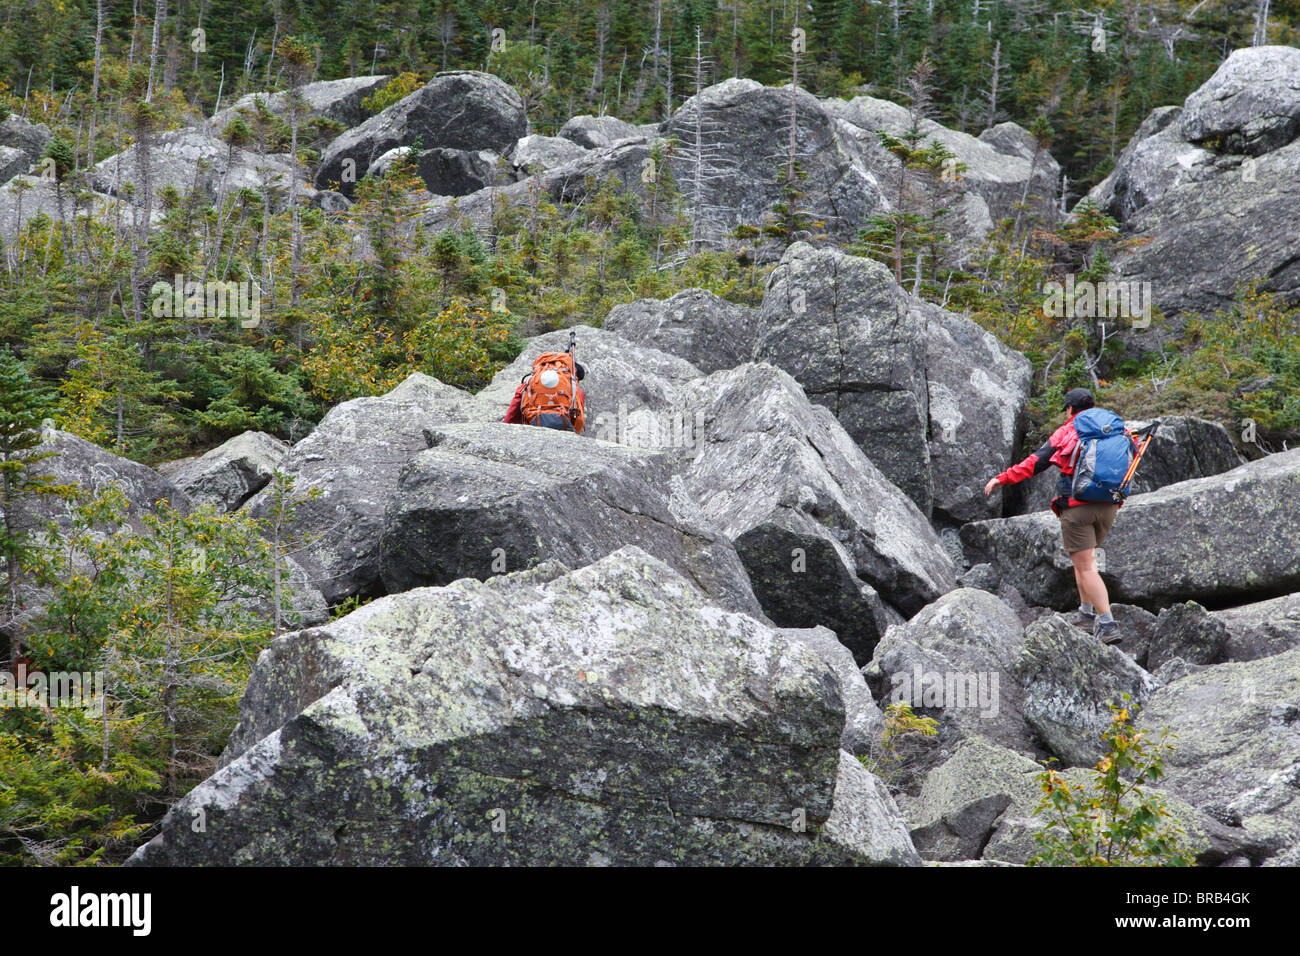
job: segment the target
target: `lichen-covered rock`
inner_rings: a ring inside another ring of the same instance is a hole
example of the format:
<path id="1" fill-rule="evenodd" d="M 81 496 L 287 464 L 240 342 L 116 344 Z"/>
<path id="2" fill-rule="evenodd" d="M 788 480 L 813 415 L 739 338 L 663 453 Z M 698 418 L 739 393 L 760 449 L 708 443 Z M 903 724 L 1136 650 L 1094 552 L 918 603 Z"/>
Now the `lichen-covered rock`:
<path id="1" fill-rule="evenodd" d="M 920 511 L 874 467 L 825 408 L 812 405 L 792 377 L 767 364 L 747 364 L 685 385 L 671 416 L 702 426 L 689 447 L 681 449 L 674 487 L 675 510 L 723 533 L 734 542 L 765 612 L 780 625 L 794 627 L 828 626 L 863 664 L 887 627 L 953 587 L 955 570 Z"/>
<path id="2" fill-rule="evenodd" d="M 1113 171 L 1088 193 L 1087 199 L 1121 223 L 1127 222 L 1136 212 L 1183 183 L 1200 181 L 1217 175 L 1213 153 L 1186 141 L 1180 137 L 1178 120 L 1184 110 L 1179 105 L 1155 108 L 1140 125 L 1116 161 Z"/>
<path id="3" fill-rule="evenodd" d="M 376 158 L 394 147 L 420 145 L 424 150 L 440 147 L 462 150 L 492 150 L 502 154 L 527 132 L 527 119 L 523 102 L 515 90 L 494 75 L 475 71 L 450 71 L 437 74 L 430 82 L 334 140 L 323 154 L 315 182 L 321 188 L 336 188 L 350 196 L 356 183 Z M 348 179 L 349 160 L 354 179 Z"/>
<path id="4" fill-rule="evenodd" d="M 284 459 L 279 469 L 294 478 L 295 516 L 292 534 L 304 543 L 295 555 L 306 571 L 311 582 L 332 606 L 354 595 L 373 596 L 381 593 L 380 552 L 385 508 L 406 462 L 429 445 L 422 432 L 430 425 L 458 421 L 490 420 L 494 411 L 480 404 L 472 395 L 416 372 L 386 395 L 354 399 L 334 407 L 310 434 L 298 442 Z M 271 504 L 270 489 L 261 490 L 243 506 L 256 518 L 268 514 Z"/>
<path id="5" fill-rule="evenodd" d="M 1235 50 L 1208 81 L 1189 96 L 1180 112 L 1155 113 L 1139 130 L 1116 164 L 1116 171 L 1089 196 L 1122 219 L 1124 238 L 1140 238 L 1114 258 L 1114 275 L 1117 280 L 1148 283 L 1154 303 L 1171 322 L 1167 333 L 1158 327 L 1123 335 L 1129 354 L 1155 353 L 1184 326 L 1191 313 L 1207 315 L 1231 305 L 1240 287 L 1254 282 L 1262 293 L 1278 293 L 1288 302 L 1300 301 L 1300 257 L 1296 241 L 1300 233 L 1300 182 L 1294 174 L 1300 155 L 1300 51 L 1288 47 L 1262 46 Z M 1223 256 L 1223 249 L 1239 249 L 1239 255 Z"/>
<path id="6" fill-rule="evenodd" d="M 1104 546 L 1104 567 L 1100 568 L 1112 599 L 1157 609 L 1179 601 L 1224 602 L 1300 590 L 1300 510 L 1293 505 L 1300 493 L 1300 449 L 1268 456 L 1215 476 L 1185 481 L 1128 499 L 1119 513 Z M 1051 512 L 975 522 L 963 526 L 959 534 L 969 561 L 992 564 L 1004 580 L 1012 583 L 1031 603 L 1065 610 L 1077 601 L 1072 569 L 1061 543 L 1059 520 Z"/>
<path id="7" fill-rule="evenodd" d="M 1221 664 L 1192 673 L 1154 692 L 1137 718 L 1137 728 L 1154 735 L 1167 729 L 1175 735 L 1173 752 L 1166 761 L 1163 785 L 1182 799 L 1248 836 L 1263 848 L 1258 855 L 1294 854 L 1300 833 L 1300 648 L 1259 660 Z"/>
<path id="8" fill-rule="evenodd" d="M 999 516 L 1001 504 L 994 496 L 984 495 L 983 486 L 991 475 L 999 473 L 1019 450 L 1025 429 L 1024 409 L 1030 393 L 1031 366 L 1028 359 L 967 318 L 923 302 L 917 306 L 925 321 L 925 369 L 929 428 L 928 439 L 934 515 L 954 523 Z"/>
<path id="9" fill-rule="evenodd" d="M 42 438 L 38 453 L 50 455 L 39 462 L 39 472 L 48 476 L 57 484 L 76 486 L 82 493 L 95 494 L 112 487 L 120 489 L 125 496 L 128 525 L 138 531 L 144 530 L 138 519 L 142 513 L 156 511 L 161 502 L 181 511 L 188 511 L 193 503 L 187 494 L 174 483 L 147 466 L 119 456 L 73 434 L 52 428 L 42 429 Z M 41 514 L 65 526 L 72 516 L 73 501 L 48 496 L 41 501 Z"/>
<path id="10" fill-rule="evenodd" d="M 1043 850 L 1034 837 L 1048 825 L 1051 816 L 1037 812 L 1044 797 L 1038 779 L 1044 768 L 1031 759 L 977 738 L 964 741 L 954 755 L 928 776 L 917 799 L 905 804 L 914 843 L 925 860 L 959 861 L 973 859 L 1022 865 Z M 1226 826 L 1163 789 L 1143 787 L 1144 796 L 1162 801 L 1170 814 L 1170 820 L 1185 832 L 1180 841 L 1193 852 L 1200 865 L 1221 865 L 1230 860 L 1241 860 L 1246 865 L 1267 855 L 1269 850 L 1238 828 Z M 1070 768 L 1061 774 L 1067 784 L 1092 789 L 1092 771 Z"/>
<path id="11" fill-rule="evenodd" d="M 346 127 L 358 126 L 369 117 L 362 102 L 384 87 L 393 78 L 388 75 L 365 75 L 304 84 L 298 91 L 300 103 L 298 117 L 300 123 L 310 118 L 323 118 Z M 219 133 L 237 113 L 256 111 L 259 105 L 287 122 L 290 111 L 290 102 L 287 92 L 254 92 L 245 95 L 212 117 L 210 123 Z"/>
<path id="12" fill-rule="evenodd" d="M 1213 616 L 1226 625 L 1229 635 L 1225 653 L 1229 661 L 1250 661 L 1284 652 L 1300 645 L 1300 592 L 1268 600 L 1212 612 Z"/>
<path id="13" fill-rule="evenodd" d="M 898 783 L 903 790 L 913 791 L 929 770 L 950 757 L 962 741 L 977 736 L 1032 756 L 1047 756 L 1023 717 L 1024 692 L 1013 673 L 1024 647 L 1024 628 L 1014 611 L 996 596 L 980 590 L 962 588 L 946 594 L 905 623 L 889 629 L 863 673 L 880 705 L 907 704 L 914 713 L 938 720 L 937 735 L 927 738 L 901 738 L 897 746 L 901 767 Z"/>
<path id="14" fill-rule="evenodd" d="M 1185 140 L 1195 143 L 1213 141 L 1216 151 L 1259 155 L 1290 143 L 1300 135 L 1300 49 L 1284 46 L 1255 46 L 1234 50 L 1207 81 L 1187 98 L 1179 123 L 1180 133 Z"/>
<path id="15" fill-rule="evenodd" d="M 602 327 L 633 341 L 685 359 L 706 373 L 733 368 L 750 360 L 758 337 L 758 314 L 756 309 L 727 301 L 704 289 L 686 289 L 665 300 L 645 299 L 614 307 Z"/>
<path id="16" fill-rule="evenodd" d="M 430 426 L 433 447 L 412 457 L 403 469 L 385 511 L 380 570 L 389 594 L 424 585 L 443 585 L 463 577 L 485 578 L 555 560 L 573 567 L 585 565 L 626 545 L 635 545 L 669 564 L 722 606 L 762 617 L 743 566 L 727 538 L 673 517 L 669 507 L 669 469 L 652 453 L 542 428 L 495 422 Z"/>
<path id="17" fill-rule="evenodd" d="M 508 157 L 512 165 L 517 171 L 527 174 L 538 173 L 564 164 L 584 156 L 586 151 L 583 147 L 565 138 L 545 136 L 538 134 L 531 134 L 520 139 L 509 152 Z"/>
<path id="18" fill-rule="evenodd" d="M 781 633 L 789 638 L 803 643 L 813 650 L 832 668 L 839 683 L 839 693 L 845 709 L 845 723 L 841 741 L 841 749 L 857 757 L 869 752 L 872 737 L 880 731 L 883 715 L 875 703 L 868 687 L 850 651 L 839 641 L 834 632 L 824 627 L 804 629 L 782 629 Z"/>
<path id="19" fill-rule="evenodd" d="M 754 353 L 755 361 L 767 361 L 792 375 L 812 401 L 828 407 L 873 463 L 928 516 L 933 504 L 933 484 L 929 467 L 928 424 L 924 324 L 913 311 L 912 303 L 884 265 L 832 249 L 816 249 L 804 243 L 794 243 L 771 274 L 760 312 L 760 337 Z"/>
<path id="20" fill-rule="evenodd" d="M 1036 779 L 1044 768 L 1028 757 L 979 737 L 964 738 L 950 758 L 927 775 L 916 799 L 905 804 L 913 842 L 921 856 L 928 861 L 952 861 L 985 859 L 1024 864 L 1037 851 L 1031 834 L 1042 825 L 1032 817 L 1042 795 Z"/>
<path id="21" fill-rule="evenodd" d="M 1216 664 L 1223 661 L 1230 636 L 1227 627 L 1193 600 L 1161 610 L 1150 631 L 1148 657 L 1144 667 L 1154 673 L 1165 663 L 1176 658 L 1194 665 Z"/>
<path id="22" fill-rule="evenodd" d="M 768 361 L 793 375 L 813 401 L 828 407 L 876 466 L 910 497 L 927 517 L 934 511 L 955 521 L 998 514 L 999 503 L 983 496 L 982 484 L 1019 449 L 1029 382 L 1029 363 L 974 323 L 907 294 L 881 263 L 795 242 L 770 277 L 760 312 L 760 332 L 754 360 Z"/>
<path id="23" fill-rule="evenodd" d="M 944 145 L 965 168 L 952 184 L 955 189 L 981 198 L 993 220 L 1015 215 L 1017 204 L 1027 200 L 1039 216 L 1053 217 L 1061 167 L 1046 149 L 1040 149 L 1030 133 L 1013 123 L 1003 123 L 977 137 L 923 118 L 918 127 L 925 141 Z M 897 159 L 879 146 L 878 135 L 881 131 L 897 137 L 909 132 L 913 119 L 905 106 L 870 96 L 859 96 L 847 101 L 826 99 L 823 107 L 847 124 L 869 158 L 869 167 L 881 182 L 890 183 L 897 174 Z"/>
<path id="24" fill-rule="evenodd" d="M 811 649 L 748 617 L 715 608 L 671 569 L 633 547 L 571 573 L 552 563 L 526 572 L 385 597 L 323 628 L 281 637 L 259 658 L 221 769 L 171 808 L 157 837 L 131 857 L 135 865 L 469 865 L 918 863 L 900 813 L 870 773 L 839 747 L 844 711 L 831 670 Z"/>
<path id="25" fill-rule="evenodd" d="M 612 145 L 622 140 L 645 138 L 646 134 L 642 128 L 612 116 L 596 116 L 585 114 L 571 117 L 563 124 L 557 136 L 585 149 L 595 149 Z"/>
<path id="26" fill-rule="evenodd" d="M 1023 691 L 1023 716 L 1065 766 L 1092 766 L 1104 755 L 1102 733 L 1112 725 L 1111 704 L 1140 708 L 1160 683 L 1118 649 L 1105 644 L 1054 616 L 1041 619 L 1025 629 L 1023 652 L 1013 672 Z"/>
<path id="27" fill-rule="evenodd" d="M 698 238 L 720 242 L 740 224 L 760 225 L 780 200 L 784 181 L 780 157 L 790 141 L 791 98 L 794 102 L 795 150 L 803 172 L 801 205 L 813 219 L 824 223 L 823 231 L 837 240 L 849 241 L 872 214 L 887 207 L 878 179 L 870 170 L 861 145 L 853 137 L 842 135 L 837 121 L 824 102 L 802 89 L 765 86 L 749 78 L 729 78 L 685 100 L 664 125 L 662 135 L 676 137 L 681 144 L 694 144 L 697 115 L 703 128 L 706 170 L 698 200 L 693 191 L 693 164 L 681 148 L 672 164 L 678 182 L 705 214 L 697 220 Z"/>
<path id="28" fill-rule="evenodd" d="M 273 209 L 281 209 L 286 205 L 292 182 L 296 180 L 296 195 L 306 202 L 317 192 L 306 178 L 304 168 L 292 162 L 288 154 L 262 152 L 228 145 L 220 136 L 220 131 L 205 125 L 168 131 L 152 137 L 143 149 L 138 143 L 97 163 L 90 172 L 95 189 L 130 202 L 141 202 L 146 165 L 153 193 L 155 208 L 159 206 L 159 190 L 169 185 L 183 194 L 194 190 L 207 202 L 219 202 L 243 189 L 253 190 L 259 194 L 266 190 Z"/>
<path id="29" fill-rule="evenodd" d="M 158 470 L 188 494 L 197 505 L 211 505 L 220 511 L 235 511 L 270 481 L 272 474 L 290 449 L 286 443 L 267 433 L 248 431 L 230 439 L 199 457 L 174 463 L 175 467 L 160 466 Z"/>

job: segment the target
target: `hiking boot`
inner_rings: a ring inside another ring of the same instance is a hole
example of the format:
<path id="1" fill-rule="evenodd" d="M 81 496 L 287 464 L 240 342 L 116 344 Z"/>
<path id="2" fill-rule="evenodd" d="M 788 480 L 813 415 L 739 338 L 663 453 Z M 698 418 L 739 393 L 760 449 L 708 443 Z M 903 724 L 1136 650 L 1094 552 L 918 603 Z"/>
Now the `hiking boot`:
<path id="1" fill-rule="evenodd" d="M 1070 623 L 1082 627 L 1091 627 L 1095 624 L 1097 616 L 1095 612 L 1090 613 L 1083 611 L 1081 608 L 1076 610 L 1074 616 L 1070 619 Z"/>
<path id="2" fill-rule="evenodd" d="M 1099 621 L 1095 623 L 1093 634 L 1095 638 L 1108 645 L 1119 644 L 1123 639 L 1120 630 L 1118 622 L 1113 620 L 1103 622 Z"/>

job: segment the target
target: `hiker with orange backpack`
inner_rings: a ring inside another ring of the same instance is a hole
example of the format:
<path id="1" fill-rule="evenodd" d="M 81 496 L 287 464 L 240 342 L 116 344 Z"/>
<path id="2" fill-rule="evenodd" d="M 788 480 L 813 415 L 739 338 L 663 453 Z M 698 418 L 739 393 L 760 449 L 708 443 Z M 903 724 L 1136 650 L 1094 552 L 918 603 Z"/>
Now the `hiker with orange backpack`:
<path id="1" fill-rule="evenodd" d="M 1105 540 L 1129 491 L 1136 468 L 1159 424 L 1158 420 L 1135 434 L 1127 430 L 1118 415 L 1095 407 L 1091 391 L 1078 387 L 1066 393 L 1064 408 L 1070 415 L 1043 446 L 1017 464 L 989 480 L 984 489 L 987 496 L 998 486 L 1018 483 L 1055 465 L 1061 472 L 1051 506 L 1061 523 L 1063 544 L 1071 560 L 1081 603 L 1073 623 L 1093 626 L 1093 635 L 1107 644 L 1117 644 L 1123 639 L 1111 612 L 1107 588 L 1097 569 L 1096 550 Z"/>
<path id="2" fill-rule="evenodd" d="M 582 434 L 585 424 L 585 394 L 578 383 L 585 377 L 585 370 L 575 359 L 576 333 L 571 331 L 568 349 L 564 352 L 544 352 L 534 361 L 531 372 L 523 378 L 514 395 L 503 420 L 505 423 L 526 424 Z"/>

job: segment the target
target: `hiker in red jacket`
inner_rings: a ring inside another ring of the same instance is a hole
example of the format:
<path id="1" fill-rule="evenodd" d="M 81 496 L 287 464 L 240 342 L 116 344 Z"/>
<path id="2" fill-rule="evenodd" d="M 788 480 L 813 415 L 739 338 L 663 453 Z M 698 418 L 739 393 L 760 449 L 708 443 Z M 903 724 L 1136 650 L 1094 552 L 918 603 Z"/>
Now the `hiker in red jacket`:
<path id="1" fill-rule="evenodd" d="M 1107 538 L 1120 504 L 1076 501 L 1071 495 L 1074 453 L 1079 441 L 1073 421 L 1080 412 L 1094 407 L 1093 395 L 1085 388 L 1076 388 L 1066 394 L 1064 409 L 1070 413 L 1065 422 L 1056 430 L 1045 444 L 1022 461 L 989 480 L 984 489 L 987 496 L 998 486 L 1016 484 L 1055 465 L 1062 471 L 1050 506 L 1061 522 L 1063 544 L 1070 557 L 1080 598 L 1080 607 L 1073 623 L 1094 625 L 1094 635 L 1107 644 L 1116 644 L 1122 639 L 1111 612 L 1107 589 L 1097 569 L 1095 551 Z"/>
<path id="2" fill-rule="evenodd" d="M 527 384 L 525 379 L 516 389 L 503 421 L 504 423 L 523 424 L 531 424 L 524 421 L 522 413 L 522 397 Z M 580 385 L 575 385 L 576 391 L 576 399 L 579 407 L 585 409 L 585 394 Z M 585 369 L 581 364 L 575 362 L 574 365 L 577 379 L 581 381 L 585 376 Z"/>

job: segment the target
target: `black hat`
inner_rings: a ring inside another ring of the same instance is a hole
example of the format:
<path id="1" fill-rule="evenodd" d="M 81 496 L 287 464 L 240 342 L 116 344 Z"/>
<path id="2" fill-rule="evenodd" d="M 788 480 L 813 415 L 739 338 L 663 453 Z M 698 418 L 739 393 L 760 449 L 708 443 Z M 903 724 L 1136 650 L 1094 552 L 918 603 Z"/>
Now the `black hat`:
<path id="1" fill-rule="evenodd" d="M 1065 396 L 1065 400 L 1064 409 L 1069 409 L 1082 410 L 1094 407 L 1094 399 L 1092 394 L 1088 389 L 1082 388 L 1076 388 L 1069 391 Z"/>

